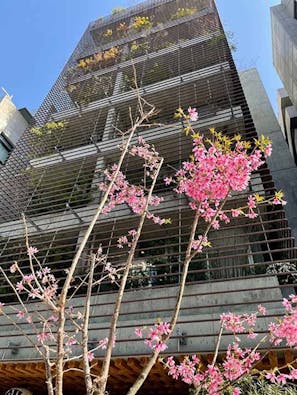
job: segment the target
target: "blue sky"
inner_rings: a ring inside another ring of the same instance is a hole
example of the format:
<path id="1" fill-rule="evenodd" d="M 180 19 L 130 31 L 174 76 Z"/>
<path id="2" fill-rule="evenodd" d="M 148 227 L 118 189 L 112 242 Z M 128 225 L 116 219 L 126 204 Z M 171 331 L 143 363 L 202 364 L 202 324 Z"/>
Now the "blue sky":
<path id="1" fill-rule="evenodd" d="M 110 13 L 114 7 L 126 6 L 136 4 L 137 0 L 0 0 L 0 13 L 1 17 L 0 30 L 0 48 L 1 52 L 0 71 L 0 85 L 6 88 L 8 92 L 14 96 L 14 101 L 18 107 L 26 107 L 32 110 L 37 109 L 61 70 L 87 26 L 89 22 Z M 235 60 L 239 69 L 257 67 L 274 108 L 276 103 L 276 91 L 281 85 L 272 64 L 269 6 L 278 4 L 281 0 L 217 0 L 217 4 L 226 31 L 233 32 L 237 50 L 234 54 Z"/>

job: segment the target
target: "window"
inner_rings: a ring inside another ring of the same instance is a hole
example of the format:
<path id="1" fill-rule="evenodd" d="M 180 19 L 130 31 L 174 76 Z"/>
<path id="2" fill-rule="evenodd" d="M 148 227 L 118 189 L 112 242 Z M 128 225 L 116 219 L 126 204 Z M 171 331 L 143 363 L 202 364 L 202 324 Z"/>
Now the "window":
<path id="1" fill-rule="evenodd" d="M 294 3 L 294 18 L 297 19 L 297 0 L 295 0 Z"/>
<path id="2" fill-rule="evenodd" d="M 0 134 L 0 164 L 4 164 L 8 158 L 13 148 L 12 144 L 7 140 L 3 134 Z"/>

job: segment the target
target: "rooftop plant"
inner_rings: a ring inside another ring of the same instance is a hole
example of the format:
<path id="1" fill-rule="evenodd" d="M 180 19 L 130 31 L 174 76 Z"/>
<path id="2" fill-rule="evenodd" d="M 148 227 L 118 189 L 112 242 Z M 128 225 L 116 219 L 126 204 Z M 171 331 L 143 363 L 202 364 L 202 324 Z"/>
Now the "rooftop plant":
<path id="1" fill-rule="evenodd" d="M 115 7 L 112 11 L 112 15 L 114 15 L 125 11 L 127 9 L 124 7 Z"/>

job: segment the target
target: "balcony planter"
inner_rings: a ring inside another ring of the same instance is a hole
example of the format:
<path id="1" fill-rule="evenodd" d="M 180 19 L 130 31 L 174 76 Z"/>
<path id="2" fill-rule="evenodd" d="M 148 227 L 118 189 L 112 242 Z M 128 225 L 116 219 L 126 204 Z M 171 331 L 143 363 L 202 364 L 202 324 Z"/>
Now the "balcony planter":
<path id="1" fill-rule="evenodd" d="M 133 23 L 131 24 L 130 28 L 132 32 L 138 32 L 144 30 L 146 30 L 152 28 L 153 24 L 150 20 L 150 18 L 146 16 L 136 16 L 134 19 Z"/>
<path id="2" fill-rule="evenodd" d="M 37 147 L 43 150 L 46 145 L 47 152 L 53 151 L 54 147 L 59 145 L 61 134 L 64 130 L 68 122 L 61 121 L 57 122 L 48 122 L 41 126 L 31 128 L 31 133 L 37 138 L 35 143 Z M 44 143 L 46 138 L 46 144 Z"/>
<path id="3" fill-rule="evenodd" d="M 102 52 L 98 52 L 91 56 L 86 58 L 80 59 L 78 62 L 77 68 L 83 71 L 84 74 L 114 65 L 120 57 L 121 51 L 122 50 L 118 47 L 111 47 L 110 49 Z"/>

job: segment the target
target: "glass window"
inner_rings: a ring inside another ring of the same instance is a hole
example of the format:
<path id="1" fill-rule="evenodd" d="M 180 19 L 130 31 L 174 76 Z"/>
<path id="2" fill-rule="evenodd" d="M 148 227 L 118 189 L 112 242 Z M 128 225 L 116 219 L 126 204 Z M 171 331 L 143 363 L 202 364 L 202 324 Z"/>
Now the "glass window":
<path id="1" fill-rule="evenodd" d="M 294 3 L 294 18 L 297 19 L 297 0 L 295 0 Z"/>
<path id="2" fill-rule="evenodd" d="M 12 144 L 3 136 L 5 135 L 0 135 L 0 164 L 4 164 L 8 158 L 13 148 Z"/>

